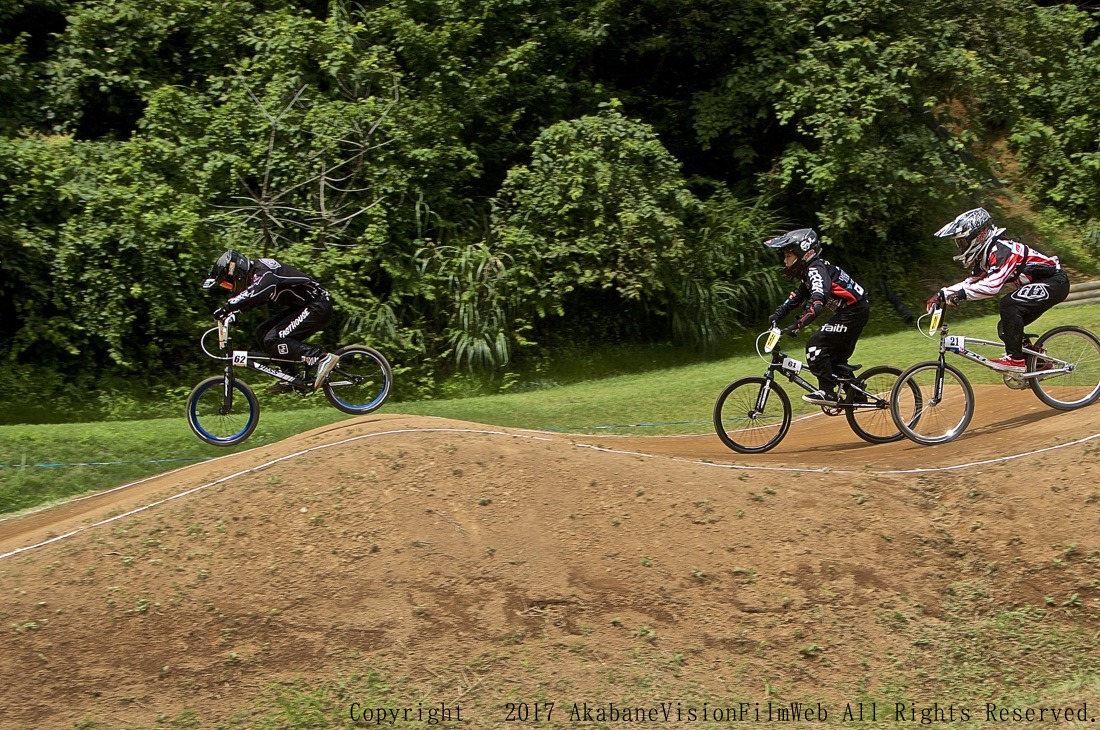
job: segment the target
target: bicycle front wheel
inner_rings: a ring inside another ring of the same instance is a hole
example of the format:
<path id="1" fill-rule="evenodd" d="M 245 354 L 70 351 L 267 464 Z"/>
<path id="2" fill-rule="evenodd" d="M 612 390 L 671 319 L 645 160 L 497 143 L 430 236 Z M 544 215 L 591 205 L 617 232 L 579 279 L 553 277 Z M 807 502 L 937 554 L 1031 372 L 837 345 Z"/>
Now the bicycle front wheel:
<path id="1" fill-rule="evenodd" d="M 375 349 L 360 345 L 352 345 L 339 349 L 339 360 L 322 386 L 326 397 L 333 406 L 342 411 L 354 415 L 367 414 L 380 408 L 389 397 L 393 383 L 392 368 L 384 356 Z"/>
<path id="2" fill-rule="evenodd" d="M 231 446 L 246 440 L 257 427 L 259 415 L 259 404 L 253 391 L 247 384 L 239 380 L 234 380 L 230 403 L 225 394 L 225 376 L 215 376 L 200 382 L 192 391 L 187 400 L 186 409 L 188 424 L 196 435 L 205 442 L 217 446 Z"/>
<path id="3" fill-rule="evenodd" d="M 774 381 L 761 377 L 750 377 L 737 380 L 727 386 L 718 397 L 713 414 L 713 420 L 717 435 L 728 448 L 740 453 L 764 453 L 780 443 L 788 431 L 791 423 L 792 411 L 789 397 Z"/>
<path id="4" fill-rule="evenodd" d="M 918 444 L 933 445 L 949 442 L 960 436 L 969 424 L 974 414 L 975 402 L 973 390 L 966 376 L 954 366 L 947 364 L 942 365 L 942 386 L 937 398 L 937 382 L 940 377 L 941 366 L 938 362 L 930 361 L 912 366 L 899 377 L 891 393 L 891 414 L 896 427 L 907 437 Z"/>
<path id="5" fill-rule="evenodd" d="M 849 425 L 855 434 L 865 441 L 874 444 L 893 442 L 904 438 L 904 434 L 895 426 L 890 410 L 891 392 L 902 371 L 898 368 L 887 366 L 878 366 L 868 370 L 854 381 L 855 388 L 849 388 L 849 398 L 842 405 Z"/>
<path id="6" fill-rule="evenodd" d="M 1028 371 L 1032 372 L 1049 363 L 1053 370 L 1072 365 L 1073 371 L 1030 378 L 1031 388 L 1039 399 L 1051 407 L 1062 410 L 1072 410 L 1092 404 L 1100 397 L 1100 340 L 1089 331 L 1075 326 L 1065 326 L 1055 328 L 1041 336 L 1036 343 L 1036 347 L 1045 350 L 1050 359 L 1028 354 L 1027 361 Z"/>

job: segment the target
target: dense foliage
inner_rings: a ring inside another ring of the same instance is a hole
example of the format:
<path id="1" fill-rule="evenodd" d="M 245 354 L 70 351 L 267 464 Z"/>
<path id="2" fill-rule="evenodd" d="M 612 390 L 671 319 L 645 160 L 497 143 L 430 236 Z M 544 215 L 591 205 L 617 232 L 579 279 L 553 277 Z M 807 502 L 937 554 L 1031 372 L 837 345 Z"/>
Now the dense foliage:
<path id="1" fill-rule="evenodd" d="M 217 302 L 197 288 L 214 257 L 226 247 L 287 260 L 326 282 L 338 300 L 339 325 L 323 336 L 329 343 L 362 339 L 386 349 L 401 369 L 403 386 L 428 394 L 440 375 L 462 368 L 501 372 L 538 357 L 541 346 L 571 340 L 712 342 L 773 306 L 778 284 L 759 241 L 785 226 L 815 225 L 836 257 L 877 292 L 912 273 L 914 243 L 964 205 L 996 205 L 1007 191 L 1062 229 L 1076 230 L 1100 254 L 1100 42 L 1096 9 L 1019 0 L 415 0 L 372 1 L 244 0 L 0 0 L 0 350 L 7 358 L 0 399 L 9 400 L 32 382 L 39 391 L 114 377 L 170 384 L 200 358 L 195 343 Z"/>

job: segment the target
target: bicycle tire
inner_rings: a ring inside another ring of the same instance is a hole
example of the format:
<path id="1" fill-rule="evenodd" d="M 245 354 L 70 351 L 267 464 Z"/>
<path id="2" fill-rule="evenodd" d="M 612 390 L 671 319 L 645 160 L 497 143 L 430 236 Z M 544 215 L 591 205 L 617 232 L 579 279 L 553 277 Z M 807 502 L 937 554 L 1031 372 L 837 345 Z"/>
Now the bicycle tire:
<path id="1" fill-rule="evenodd" d="M 904 439 L 905 435 L 895 426 L 890 409 L 891 394 L 894 386 L 902 372 L 900 368 L 889 366 L 877 366 L 867 370 L 854 380 L 856 386 L 881 398 L 880 408 L 854 408 L 852 402 L 855 398 L 865 398 L 862 393 L 853 393 L 849 390 L 849 399 L 847 403 L 842 403 L 849 426 L 858 437 L 869 443 L 876 444 L 889 443 Z"/>
<path id="2" fill-rule="evenodd" d="M 975 400 L 972 386 L 964 374 L 957 368 L 949 364 L 943 364 L 944 380 L 941 400 L 935 404 L 931 402 L 940 365 L 936 360 L 916 364 L 901 374 L 891 393 L 891 414 L 897 428 L 910 440 L 923 445 L 935 445 L 949 442 L 959 437 L 965 430 L 974 415 Z"/>
<path id="3" fill-rule="evenodd" d="M 201 382 L 193 388 L 186 402 L 186 411 L 188 423 L 193 432 L 203 441 L 214 446 L 228 447 L 242 442 L 252 434 L 259 422 L 259 403 L 252 389 L 244 381 L 234 380 L 233 386 L 237 394 L 233 401 L 233 412 L 223 414 L 225 376 L 213 376 Z"/>
<path id="4" fill-rule="evenodd" d="M 792 410 L 790 400 L 785 391 L 774 382 L 763 377 L 747 377 L 731 382 L 719 395 L 713 411 L 713 422 L 718 437 L 729 448 L 739 453 L 753 454 L 769 451 L 781 442 L 789 430 L 792 418 Z M 764 388 L 770 388 L 764 413 L 754 414 L 757 402 Z"/>
<path id="5" fill-rule="evenodd" d="M 1043 349 L 1052 357 L 1073 364 L 1075 368 L 1074 372 L 1030 378 L 1030 386 L 1037 397 L 1047 405 L 1060 410 L 1074 410 L 1094 403 L 1100 396 L 1100 340 L 1092 333 L 1080 327 L 1070 325 L 1057 327 L 1042 335 L 1036 342 L 1035 347 Z M 1043 357 L 1034 355 L 1027 355 L 1027 367 L 1029 372 L 1036 371 Z"/>
<path id="6" fill-rule="evenodd" d="M 325 396 L 332 405 L 341 411 L 353 415 L 362 415 L 370 413 L 381 407 L 391 394 L 393 383 L 392 367 L 381 353 L 370 347 L 362 345 L 350 345 L 336 351 L 340 358 L 322 385 Z"/>

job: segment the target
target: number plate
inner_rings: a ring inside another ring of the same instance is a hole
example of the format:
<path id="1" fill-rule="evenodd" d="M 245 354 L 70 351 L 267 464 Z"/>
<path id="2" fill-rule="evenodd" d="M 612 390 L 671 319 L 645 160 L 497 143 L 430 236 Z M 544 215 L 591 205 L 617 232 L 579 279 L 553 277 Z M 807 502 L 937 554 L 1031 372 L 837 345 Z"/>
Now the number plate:
<path id="1" fill-rule="evenodd" d="M 783 368 L 796 374 L 802 370 L 803 366 L 802 362 L 789 357 L 783 359 Z"/>
<path id="2" fill-rule="evenodd" d="M 767 353 L 771 353 L 779 340 L 781 335 L 780 330 L 776 329 L 770 330 L 763 350 Z"/>
<path id="3" fill-rule="evenodd" d="M 946 349 L 957 351 L 961 351 L 965 349 L 965 337 L 961 336 L 949 336 L 945 338 L 944 345 Z"/>
<path id="4" fill-rule="evenodd" d="M 232 362 L 234 366 L 243 366 L 247 365 L 248 355 L 247 351 L 233 351 Z"/>
<path id="5" fill-rule="evenodd" d="M 933 311 L 931 321 L 928 330 L 929 335 L 935 335 L 940 325 L 943 311 L 940 307 Z"/>

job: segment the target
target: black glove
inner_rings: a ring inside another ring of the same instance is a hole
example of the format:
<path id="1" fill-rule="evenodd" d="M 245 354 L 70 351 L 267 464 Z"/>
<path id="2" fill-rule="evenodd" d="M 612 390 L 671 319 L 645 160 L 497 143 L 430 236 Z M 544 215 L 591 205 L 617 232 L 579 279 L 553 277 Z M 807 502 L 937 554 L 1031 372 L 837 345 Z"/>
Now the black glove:
<path id="1" fill-rule="evenodd" d="M 775 314 L 773 314 L 768 317 L 768 325 L 770 329 L 777 327 L 778 322 L 780 318 Z"/>
<path id="2" fill-rule="evenodd" d="M 792 324 L 782 330 L 782 335 L 786 337 L 795 337 L 799 334 L 800 330 L 796 325 Z"/>
<path id="3" fill-rule="evenodd" d="M 220 322 L 225 320 L 231 313 L 225 307 L 220 307 L 214 311 L 213 314 L 214 319 Z"/>

